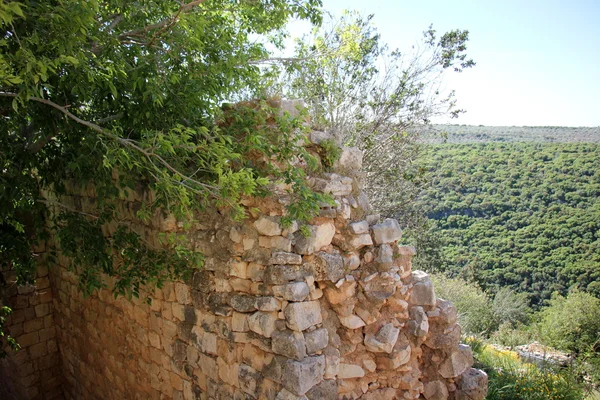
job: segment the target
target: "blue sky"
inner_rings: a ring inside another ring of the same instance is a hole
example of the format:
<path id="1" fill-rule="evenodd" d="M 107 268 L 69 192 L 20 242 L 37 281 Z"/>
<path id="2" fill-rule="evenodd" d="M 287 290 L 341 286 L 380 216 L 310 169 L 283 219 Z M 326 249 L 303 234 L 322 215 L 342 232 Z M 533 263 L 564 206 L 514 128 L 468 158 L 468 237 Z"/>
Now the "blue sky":
<path id="1" fill-rule="evenodd" d="M 338 15 L 345 9 L 358 10 L 365 14 L 374 13 L 374 24 L 391 48 L 408 49 L 419 40 L 422 31 L 432 24 L 439 33 L 454 29 L 467 29 L 471 33 L 467 54 L 476 61 L 477 66 L 460 74 L 448 74 L 443 83 L 449 89 L 455 89 L 459 107 L 468 111 L 458 119 L 445 122 L 476 125 L 533 126 L 600 126 L 600 0 L 520 0 L 472 1 L 414 0 L 408 1 L 360 0 L 323 0 L 324 9 Z"/>

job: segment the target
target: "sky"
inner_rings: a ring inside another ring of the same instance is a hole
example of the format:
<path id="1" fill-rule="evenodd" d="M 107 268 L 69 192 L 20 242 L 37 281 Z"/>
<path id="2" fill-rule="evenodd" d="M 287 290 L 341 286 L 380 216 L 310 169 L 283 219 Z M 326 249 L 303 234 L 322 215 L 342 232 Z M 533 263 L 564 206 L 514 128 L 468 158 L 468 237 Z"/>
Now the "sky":
<path id="1" fill-rule="evenodd" d="M 453 1 L 435 0 L 323 0 L 324 9 L 338 16 L 343 9 L 357 10 L 364 14 L 374 14 L 374 23 L 383 39 L 391 48 L 408 49 L 420 39 L 422 33 L 431 23 L 439 34 L 454 29 L 469 30 L 468 54 L 478 65 L 461 73 L 447 74 L 444 78 L 444 87 L 455 90 L 459 108 L 468 111 L 457 119 L 433 121 L 473 125 L 516 126 L 600 126 L 600 0 L 457 0 Z M 303 28 L 291 27 L 291 34 L 299 33 Z"/>

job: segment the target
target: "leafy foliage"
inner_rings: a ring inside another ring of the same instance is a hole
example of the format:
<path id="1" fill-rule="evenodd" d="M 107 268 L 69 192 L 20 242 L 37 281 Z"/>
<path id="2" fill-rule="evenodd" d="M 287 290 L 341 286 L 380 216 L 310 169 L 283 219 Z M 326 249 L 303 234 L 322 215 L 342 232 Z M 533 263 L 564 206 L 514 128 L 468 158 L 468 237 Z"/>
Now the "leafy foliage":
<path id="1" fill-rule="evenodd" d="M 423 33 L 422 40 L 413 52 L 402 53 L 388 48 L 372 23 L 372 15 L 362 16 L 356 12 L 345 12 L 340 19 L 313 31 L 313 34 L 297 41 L 295 58 L 288 63 L 281 90 L 291 96 L 306 99 L 315 127 L 332 133 L 339 143 L 356 146 L 364 150 L 365 189 L 375 208 L 387 215 L 401 215 L 406 226 L 420 226 L 419 212 L 409 206 L 416 193 L 414 187 L 424 172 L 413 165 L 420 148 L 416 140 L 419 133 L 434 115 L 459 115 L 462 110 L 458 109 L 452 92 L 445 94 L 439 88 L 444 72 L 448 70 L 460 71 L 476 64 L 465 55 L 469 31 L 453 30 L 440 36 L 431 27 Z"/>
<path id="2" fill-rule="evenodd" d="M 306 219 L 314 215 L 322 198 L 307 188 L 304 169 L 315 162 L 298 144 L 303 135 L 301 121 L 274 111 L 266 101 L 257 101 L 241 107 L 222 107 L 223 103 L 260 90 L 262 72 L 255 63 L 269 56 L 263 37 L 276 34 L 292 16 L 320 23 L 320 1 L 279 0 L 254 2 L 225 0 L 153 0 L 140 3 L 117 0 L 103 1 L 30 1 L 1 3 L 0 78 L 0 190 L 0 264 L 11 266 L 18 274 L 19 284 L 31 280 L 34 266 L 31 245 L 48 237 L 48 227 L 57 231 L 62 251 L 73 259 L 81 278 L 80 287 L 87 293 L 104 286 L 101 273 L 115 278 L 114 293 L 138 295 L 140 284 L 159 284 L 164 279 L 183 276 L 189 269 L 201 265 L 202 255 L 190 251 L 177 235 L 167 236 L 159 249 L 144 241 L 143 228 L 159 210 L 191 225 L 197 211 L 213 205 L 236 219 L 244 217 L 239 201 L 243 196 L 266 195 L 269 182 L 281 180 L 293 185 L 295 202 L 289 209 L 289 219 Z M 93 191 L 96 200 L 90 210 L 61 200 L 71 187 Z M 143 197 L 132 218 L 123 218 L 120 201 L 135 195 Z"/>
<path id="3" fill-rule="evenodd" d="M 600 321 L 598 317 L 600 313 L 600 300 L 589 294 L 575 291 L 570 293 L 565 297 L 558 295 L 552 298 L 549 305 L 540 312 L 540 320 L 538 329 L 544 342 L 556 348 L 574 353 L 600 352 Z"/>

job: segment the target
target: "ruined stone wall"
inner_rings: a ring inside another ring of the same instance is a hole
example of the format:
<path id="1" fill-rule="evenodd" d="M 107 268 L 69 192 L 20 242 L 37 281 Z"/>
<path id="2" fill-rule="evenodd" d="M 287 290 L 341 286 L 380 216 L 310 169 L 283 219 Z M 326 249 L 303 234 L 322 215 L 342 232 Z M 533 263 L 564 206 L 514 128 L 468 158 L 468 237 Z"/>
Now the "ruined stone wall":
<path id="1" fill-rule="evenodd" d="M 55 322 L 52 311 L 53 292 L 50 286 L 48 271 L 43 262 L 46 252 L 45 246 L 36 249 L 37 256 L 42 262 L 37 274 L 36 285 L 19 286 L 15 284 L 15 273 L 8 269 L 0 270 L 1 277 L 5 284 L 3 291 L 0 295 L 0 306 L 5 305 L 10 307 L 14 311 L 8 316 L 4 329 L 19 342 L 21 349 L 17 352 L 7 349 L 8 356 L 0 360 L 0 399 L 53 399 L 60 398 L 62 391 L 62 376 L 60 366 L 60 356 L 57 343 Z"/>
<path id="2" fill-rule="evenodd" d="M 464 399 L 484 399 L 488 380 L 484 373 L 471 368 L 473 361 L 469 347 L 459 344 L 460 328 L 456 323 L 456 309 L 448 302 L 437 297 L 426 273 L 412 270 L 411 261 L 415 249 L 401 245 L 401 231 L 397 221 L 370 214 L 368 201 L 360 189 L 361 152 L 355 149 L 344 149 L 333 173 L 324 173 L 310 180 L 315 189 L 335 196 L 336 206 L 322 205 L 320 216 L 310 221 L 305 236 L 296 224 L 286 227 L 280 223 L 288 199 L 285 186 L 273 186 L 273 197 L 243 200 L 250 218 L 237 224 L 216 212 L 202 216 L 199 223 L 186 233 L 196 249 L 206 255 L 206 265 L 187 282 L 176 282 L 140 293 L 140 299 L 115 298 L 106 290 L 85 299 L 77 289 L 77 277 L 68 267 L 70 261 L 59 255 L 57 267 L 51 269 L 53 316 L 60 355 L 64 397 L 75 399 Z M 137 227 L 152 243 L 160 233 L 180 231 L 182 224 L 158 214 L 148 225 Z M 60 201 L 85 211 L 94 207 L 93 192 L 73 192 Z M 139 198 L 124 199 L 119 211 L 125 216 L 134 215 Z M 316 144 L 328 136 L 315 131 L 310 138 Z M 142 300 L 147 296 L 152 299 L 149 304 Z"/>

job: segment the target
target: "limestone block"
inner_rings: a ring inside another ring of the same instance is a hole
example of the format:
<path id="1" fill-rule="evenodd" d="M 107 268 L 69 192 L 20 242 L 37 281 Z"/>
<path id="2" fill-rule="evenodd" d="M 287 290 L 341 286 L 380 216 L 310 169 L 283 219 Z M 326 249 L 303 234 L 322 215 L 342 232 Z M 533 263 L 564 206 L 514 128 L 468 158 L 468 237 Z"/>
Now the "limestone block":
<path id="1" fill-rule="evenodd" d="M 449 301 L 438 298 L 436 302 L 437 307 L 440 312 L 439 318 L 439 322 L 446 325 L 454 325 L 457 320 L 457 310 L 455 306 Z"/>
<path id="2" fill-rule="evenodd" d="M 266 248 L 280 250 L 284 252 L 291 252 L 292 248 L 292 241 L 282 236 L 259 236 L 259 246 Z"/>
<path id="3" fill-rule="evenodd" d="M 235 261 L 230 264 L 230 269 L 229 274 L 230 276 L 234 276 L 243 279 L 247 279 L 247 268 L 248 264 L 247 262 L 239 261 Z"/>
<path id="4" fill-rule="evenodd" d="M 324 356 L 313 356 L 305 358 L 301 361 L 289 361 L 285 364 L 282 372 L 285 379 L 281 383 L 285 388 L 298 395 L 303 395 L 314 386 L 322 381 L 325 367 Z"/>
<path id="5" fill-rule="evenodd" d="M 291 281 L 303 281 L 306 276 L 310 275 L 309 267 L 305 265 L 273 265 L 266 267 L 263 277 L 266 284 L 278 285 L 287 283 Z"/>
<path id="6" fill-rule="evenodd" d="M 474 368 L 470 368 L 461 374 L 460 380 L 458 382 L 458 389 L 456 393 L 456 400 L 481 400 L 485 399 L 488 393 L 488 376 L 484 371 Z"/>
<path id="7" fill-rule="evenodd" d="M 280 297 L 288 301 L 299 302 L 305 300 L 308 296 L 310 292 L 308 284 L 305 282 L 295 282 L 283 285 L 279 285 L 273 286 L 273 292 L 275 296 Z"/>
<path id="8" fill-rule="evenodd" d="M 393 252 L 392 247 L 388 244 L 381 244 L 377 252 L 377 256 L 375 260 L 379 266 L 381 270 L 386 270 L 393 265 L 394 260 L 393 257 Z"/>
<path id="9" fill-rule="evenodd" d="M 310 183 L 312 187 L 316 191 L 321 192 L 335 196 L 344 196 L 348 195 L 352 193 L 352 178 L 341 176 L 337 174 L 333 173 L 325 173 L 322 178 L 311 178 Z"/>
<path id="10" fill-rule="evenodd" d="M 351 315 L 349 316 L 340 316 L 339 319 L 341 324 L 345 327 L 352 330 L 360 328 L 366 325 L 364 321 L 359 317 L 355 315 Z"/>
<path id="11" fill-rule="evenodd" d="M 268 296 L 265 296 L 256 298 L 256 306 L 258 310 L 263 311 L 279 311 L 282 305 L 280 300 L 279 300 L 274 297 Z"/>
<path id="12" fill-rule="evenodd" d="M 277 395 L 276 400 L 308 400 L 307 396 L 303 395 L 299 396 L 291 392 L 284 388 L 279 391 Z"/>
<path id="13" fill-rule="evenodd" d="M 324 328 L 320 328 L 304 334 L 304 337 L 306 345 L 306 349 L 307 353 L 312 355 L 319 351 L 323 349 L 328 346 L 329 340 L 328 330 Z"/>
<path id="14" fill-rule="evenodd" d="M 362 170 L 363 152 L 359 148 L 355 147 L 342 147 L 342 151 L 338 160 L 334 165 L 334 170 L 344 171 L 345 173 L 352 174 L 350 173 L 356 174 Z"/>
<path id="15" fill-rule="evenodd" d="M 268 312 L 258 311 L 248 317 L 248 324 L 249 330 L 254 332 L 265 337 L 270 338 L 275 330 L 275 323 L 277 319 L 277 312 Z"/>
<path id="16" fill-rule="evenodd" d="M 428 318 L 425 312 L 422 307 L 412 307 L 409 312 L 411 319 L 409 323 L 409 333 L 414 336 L 421 337 L 425 336 L 429 331 L 429 323 Z"/>
<path id="17" fill-rule="evenodd" d="M 455 346 L 459 343 L 461 336 L 461 329 L 459 325 L 455 323 L 451 328 L 447 329 L 439 329 L 439 327 L 435 325 L 431 326 L 435 329 L 431 329 L 424 344 L 428 347 L 432 349 L 449 349 Z"/>
<path id="18" fill-rule="evenodd" d="M 450 354 L 439 366 L 439 372 L 442 377 L 447 378 L 453 378 L 459 376 L 469 368 L 473 363 L 473 356 L 470 348 L 468 345 L 460 344 L 457 349 Z"/>
<path id="19" fill-rule="evenodd" d="M 368 234 L 369 232 L 369 225 L 367 221 L 358 221 L 360 222 L 356 222 L 348 224 L 350 232 L 356 235 L 364 234 Z"/>
<path id="20" fill-rule="evenodd" d="M 305 330 L 310 327 L 322 323 L 322 318 L 320 306 L 318 301 L 306 301 L 308 302 L 289 303 L 284 310 L 284 314 L 287 322 L 287 326 L 292 330 L 301 331 Z"/>
<path id="21" fill-rule="evenodd" d="M 375 335 L 369 334 L 365 335 L 364 342 L 365 346 L 368 351 L 376 353 L 380 352 L 391 353 L 398 338 L 399 332 L 400 334 L 400 329 L 395 327 L 390 323 L 383 325 Z"/>
<path id="22" fill-rule="evenodd" d="M 260 378 L 260 373 L 250 366 L 246 364 L 240 364 L 238 371 L 238 378 L 240 389 L 245 393 L 255 398 L 256 394 L 257 384 Z"/>
<path id="23" fill-rule="evenodd" d="M 352 364 L 340 363 L 337 376 L 340 379 L 345 379 L 360 378 L 365 376 L 365 372 L 363 368 L 358 365 Z"/>
<path id="24" fill-rule="evenodd" d="M 308 225 L 309 234 L 306 238 L 301 232 L 297 232 L 294 234 L 295 242 L 295 249 L 297 253 L 304 255 L 312 254 L 320 250 L 324 247 L 330 244 L 335 232 L 335 226 L 331 221 L 320 225 Z"/>
<path id="25" fill-rule="evenodd" d="M 317 252 L 311 265 L 313 271 L 314 279 L 318 281 L 330 280 L 328 281 L 336 282 L 344 276 L 344 264 L 342 256 L 338 253 Z"/>
<path id="26" fill-rule="evenodd" d="M 241 294 L 233 294 L 229 299 L 229 304 L 235 311 L 242 312 L 252 312 L 257 310 L 256 302 L 256 298 L 254 296 Z"/>
<path id="27" fill-rule="evenodd" d="M 316 385 L 306 393 L 306 397 L 310 400 L 338 400 L 338 384 L 336 380 L 323 380 L 322 382 Z"/>
<path id="28" fill-rule="evenodd" d="M 426 400 L 444 400 L 448 399 L 449 394 L 447 389 L 445 383 L 439 380 L 429 381 L 424 384 L 424 390 L 423 394 Z"/>
<path id="29" fill-rule="evenodd" d="M 412 274 L 412 280 L 414 283 L 411 294 L 409 299 L 409 303 L 413 305 L 426 306 L 436 306 L 436 298 L 433 284 L 429 277 L 425 272 L 421 271 L 414 271 Z"/>
<path id="30" fill-rule="evenodd" d="M 402 236 L 402 232 L 398 223 L 396 219 L 387 219 L 383 222 L 372 226 L 373 237 L 376 244 L 380 245 L 381 244 L 390 243 L 398 241 Z"/>
<path id="31" fill-rule="evenodd" d="M 299 332 L 288 330 L 283 331 L 274 331 L 272 337 L 272 349 L 274 353 L 288 357 L 299 361 L 306 357 L 306 344 L 304 336 L 301 332 Z"/>
<path id="32" fill-rule="evenodd" d="M 269 261 L 269 265 L 298 265 L 302 263 L 302 256 L 298 254 L 287 252 L 274 252 L 271 257 Z"/>
<path id="33" fill-rule="evenodd" d="M 251 280 L 255 282 L 262 282 L 264 278 L 264 276 L 265 266 L 255 263 L 250 263 L 247 267 L 247 277 Z"/>
<path id="34" fill-rule="evenodd" d="M 324 289 L 324 294 L 329 303 L 333 305 L 339 304 L 355 296 L 357 284 L 356 281 L 346 281 L 338 288 L 329 286 Z"/>
<path id="35" fill-rule="evenodd" d="M 268 236 L 276 236 L 281 235 L 282 231 L 280 223 L 280 217 L 261 216 L 258 220 L 254 222 L 254 226 L 261 235 Z"/>
<path id="36" fill-rule="evenodd" d="M 352 249 L 357 250 L 362 248 L 362 247 L 374 245 L 370 234 L 366 233 L 368 234 L 353 235 L 346 240 L 347 245 Z"/>
<path id="37" fill-rule="evenodd" d="M 322 131 L 313 130 L 310 134 L 310 140 L 312 143 L 319 144 L 323 141 L 330 140 L 334 140 L 334 137 L 330 133 Z"/>
<path id="38" fill-rule="evenodd" d="M 356 252 L 350 252 L 352 253 L 348 253 L 343 256 L 344 268 L 349 270 L 353 270 L 357 269 L 360 265 L 360 258 L 358 253 Z"/>

